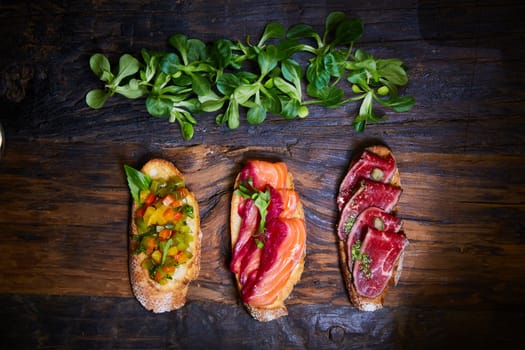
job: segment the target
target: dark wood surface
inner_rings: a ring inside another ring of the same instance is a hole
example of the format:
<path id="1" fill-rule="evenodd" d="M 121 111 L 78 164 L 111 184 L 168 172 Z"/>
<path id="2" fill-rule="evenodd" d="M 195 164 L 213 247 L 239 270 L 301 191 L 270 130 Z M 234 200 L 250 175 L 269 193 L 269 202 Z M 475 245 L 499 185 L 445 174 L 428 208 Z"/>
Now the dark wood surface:
<path id="1" fill-rule="evenodd" d="M 224 1 L 149 1 L 1 2 L 0 11 L 1 50 L 0 118 L 8 141 L 0 161 L 0 348 L 97 348 L 244 348 L 381 349 L 404 348 L 513 348 L 525 341 L 522 329 L 525 322 L 525 141 L 525 55 L 523 15 L 525 7 L 520 1 L 325 1 Z M 102 110 L 91 110 L 83 103 L 86 92 L 100 84 L 89 69 L 89 56 L 103 51 L 114 63 L 123 52 L 138 56 L 141 48 L 165 49 L 167 36 L 178 32 L 207 41 L 225 37 L 239 40 L 260 34 L 267 21 L 278 21 L 287 26 L 304 22 L 321 31 L 325 15 L 336 9 L 363 20 L 366 33 L 358 44 L 378 57 L 400 57 L 409 69 L 410 84 L 404 90 L 418 101 L 410 112 L 396 113 L 384 109 L 388 120 L 368 127 L 358 135 L 351 126 L 356 104 L 334 109 L 314 107 L 305 120 L 286 121 L 272 116 L 260 126 L 250 126 L 244 120 L 236 131 L 215 124 L 213 115 L 201 114 L 193 141 L 182 141 L 177 125 L 147 116 L 143 100 L 112 99 Z M 304 204 L 308 230 L 305 272 L 288 300 L 289 316 L 264 324 L 251 319 L 239 303 L 228 264 L 230 256 L 228 218 L 233 177 L 247 158 L 284 159 L 292 172 Z M 153 156 L 171 159 L 184 173 L 201 206 L 203 236 L 201 276 L 190 287 L 188 304 L 179 311 L 158 315 L 145 311 L 131 295 L 127 267 L 127 240 L 130 200 L 123 172 L 123 163 L 138 167 Z M 398 209 L 410 242 L 399 286 L 388 291 L 384 309 L 373 313 L 359 312 L 348 303 L 336 252 L 337 188 L 356 149 L 375 142 L 386 143 L 396 155 L 404 189 Z"/>

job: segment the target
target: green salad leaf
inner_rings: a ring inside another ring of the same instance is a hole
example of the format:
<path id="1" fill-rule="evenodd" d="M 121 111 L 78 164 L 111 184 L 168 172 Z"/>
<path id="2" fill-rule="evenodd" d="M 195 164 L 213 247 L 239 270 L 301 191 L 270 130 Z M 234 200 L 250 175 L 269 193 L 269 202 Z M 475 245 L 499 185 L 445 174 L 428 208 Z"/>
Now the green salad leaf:
<path id="1" fill-rule="evenodd" d="M 353 124 L 356 131 L 362 132 L 367 124 L 386 120 L 374 114 L 374 106 L 378 105 L 390 108 L 396 112 L 405 112 L 411 109 L 415 103 L 413 96 L 401 96 L 398 90 L 408 84 L 408 74 L 402 61 L 397 58 L 376 58 L 362 49 L 354 47 L 363 34 L 364 26 L 360 19 L 350 18 L 344 12 L 336 11 L 326 17 L 323 33 L 318 33 L 311 24 L 298 23 L 288 28 L 277 22 L 271 22 L 266 25 L 256 44 L 251 43 L 248 36 L 245 43 L 224 38 L 207 43 L 197 38 L 189 38 L 180 32 L 167 38 L 171 49 L 160 51 L 141 50 L 141 61 L 128 54 L 120 56 L 117 69 L 112 69 L 109 59 L 101 53 L 96 53 L 91 56 L 89 64 L 92 72 L 103 82 L 103 88 L 98 87 L 88 92 L 85 99 L 87 105 L 94 109 L 101 109 L 115 93 L 129 99 L 145 98 L 146 111 L 153 117 L 167 118 L 170 123 L 178 122 L 183 139 L 188 140 L 193 138 L 198 119 L 203 113 L 215 113 L 216 123 L 235 130 L 241 123 L 241 117 L 245 116 L 248 123 L 256 125 L 263 123 L 270 114 L 280 116 L 288 120 L 307 117 L 310 105 L 318 105 L 328 108 L 336 108 L 351 103 L 360 103 Z"/>
<path id="2" fill-rule="evenodd" d="M 151 178 L 140 171 L 128 165 L 124 165 L 125 172 L 127 177 L 127 182 L 133 199 L 136 203 L 140 203 L 140 190 L 148 190 L 152 182 Z"/>

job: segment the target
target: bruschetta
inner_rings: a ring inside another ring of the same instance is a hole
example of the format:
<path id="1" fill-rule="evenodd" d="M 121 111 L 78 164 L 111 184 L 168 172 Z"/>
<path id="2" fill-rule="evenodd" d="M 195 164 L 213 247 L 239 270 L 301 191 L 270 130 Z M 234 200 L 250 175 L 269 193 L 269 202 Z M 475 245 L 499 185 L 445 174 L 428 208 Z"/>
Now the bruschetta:
<path id="1" fill-rule="evenodd" d="M 249 160 L 245 165 L 236 178 L 232 197 L 230 221 L 232 254 L 230 269 L 234 273 L 241 300 L 249 313 L 258 321 L 267 322 L 288 314 L 285 302 L 300 278 L 303 271 L 306 252 L 306 230 L 303 207 L 299 197 L 294 188 L 293 178 L 285 163 L 256 160 Z"/>
<path id="2" fill-rule="evenodd" d="M 352 162 L 340 186 L 337 201 L 340 213 L 337 229 L 339 252 L 343 276 L 351 303 L 362 311 L 372 311 L 382 308 L 388 286 L 397 284 L 402 268 L 404 252 L 409 243 L 402 228 L 402 221 L 394 213 L 402 191 L 399 172 L 392 152 L 386 146 L 379 145 L 366 148 Z"/>
<path id="3" fill-rule="evenodd" d="M 161 159 L 152 159 L 145 164 L 140 171 L 125 165 L 125 170 L 129 187 L 133 200 L 131 214 L 129 253 L 129 269 L 132 291 L 138 301 L 147 309 L 155 313 L 169 312 L 185 305 L 189 283 L 197 278 L 200 268 L 201 240 L 200 219 L 198 203 L 193 193 L 186 187 L 183 175 L 171 162 Z"/>

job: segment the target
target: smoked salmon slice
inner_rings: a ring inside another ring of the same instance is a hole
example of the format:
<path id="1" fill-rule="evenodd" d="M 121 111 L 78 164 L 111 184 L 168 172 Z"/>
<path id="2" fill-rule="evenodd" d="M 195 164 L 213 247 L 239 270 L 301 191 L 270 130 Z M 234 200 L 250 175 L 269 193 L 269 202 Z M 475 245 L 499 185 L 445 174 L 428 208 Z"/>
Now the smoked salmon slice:
<path id="1" fill-rule="evenodd" d="M 282 162 L 273 163 L 259 160 L 249 160 L 241 173 L 239 179 L 241 181 L 248 181 L 251 177 L 255 189 L 260 190 L 264 190 L 268 184 L 275 189 L 288 188 L 288 172 L 286 164 Z"/>
<path id="2" fill-rule="evenodd" d="M 304 253 L 306 233 L 304 221 L 300 219 L 279 219 L 269 222 L 267 242 L 260 258 L 265 263 L 260 265 L 256 279 L 252 285 L 247 285 L 248 288 L 243 289 L 243 300 L 253 306 L 263 306 L 273 303 L 277 297 L 279 292 L 283 288 L 291 274 L 293 269 Z"/>
<path id="3" fill-rule="evenodd" d="M 249 199 L 243 201 L 239 208 L 239 215 L 243 218 L 237 241 L 234 247 L 232 260 L 230 268 L 232 272 L 236 273 L 240 272 L 242 258 L 247 254 L 250 249 L 250 243 L 258 228 L 258 222 L 260 219 L 259 212 L 255 205 L 253 200 Z"/>
<path id="4" fill-rule="evenodd" d="M 232 227 L 232 237 L 236 237 L 236 241 L 232 241 L 233 247 L 230 269 L 236 276 L 239 286 L 242 300 L 251 307 L 260 308 L 268 307 L 277 301 L 283 289 L 287 290 L 285 299 L 291 290 L 286 286 L 293 274 L 297 276 L 292 285 L 296 283 L 301 274 L 304 262 L 306 239 L 306 230 L 303 211 L 299 196 L 294 190 L 292 179 L 284 162 L 273 163 L 259 160 L 249 160 L 240 172 L 236 182 L 234 197 L 231 202 L 238 206 L 232 208 L 232 215 L 236 215 L 241 218 L 232 220 L 236 227 Z M 264 207 L 265 216 L 261 215 L 261 206 Z M 265 208 L 261 201 L 263 197 L 262 202 L 267 201 Z M 239 187 L 244 192 L 239 194 Z"/>

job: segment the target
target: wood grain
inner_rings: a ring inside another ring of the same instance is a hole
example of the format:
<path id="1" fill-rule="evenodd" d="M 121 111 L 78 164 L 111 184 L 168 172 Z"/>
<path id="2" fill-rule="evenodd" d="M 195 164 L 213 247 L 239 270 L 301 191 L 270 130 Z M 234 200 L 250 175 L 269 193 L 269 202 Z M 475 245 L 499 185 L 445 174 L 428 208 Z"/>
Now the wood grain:
<path id="1" fill-rule="evenodd" d="M 0 257 L 0 266 L 10 267 L 0 271 L 0 279 L 12 281 L 0 287 L 2 293 L 32 293 L 110 296 L 131 296 L 127 273 L 126 240 L 130 199 L 122 168 L 124 163 L 138 167 L 148 158 L 162 156 L 175 162 L 186 175 L 188 185 L 197 195 L 201 208 L 203 236 L 202 269 L 195 287 L 190 290 L 190 299 L 233 304 L 238 302 L 228 267 L 230 257 L 228 217 L 233 180 L 246 158 L 280 159 L 286 162 L 295 175 L 296 187 L 303 201 L 308 229 L 306 269 L 289 302 L 300 304 L 330 303 L 340 305 L 348 304 L 341 278 L 336 252 L 335 226 L 337 215 L 335 200 L 338 185 L 346 167 L 340 163 L 345 156 L 334 157 L 336 150 L 293 148 L 293 157 L 286 150 L 262 148 L 238 149 L 202 145 L 191 147 L 164 147 L 150 150 L 147 145 L 128 144 L 118 148 L 102 145 L 48 143 L 37 149 L 20 145 L 17 153 L 8 151 L 2 162 L 2 192 L 10 201 L 10 214 L 0 216 L 0 223 L 6 230 L 3 236 L 8 252 Z M 388 306 L 417 305 L 485 307 L 499 302 L 518 302 L 520 297 L 515 291 L 525 287 L 520 281 L 524 281 L 520 243 L 524 227 L 520 219 L 525 213 L 522 203 L 525 186 L 515 174 L 525 172 L 525 167 L 518 156 L 496 156 L 398 153 L 397 157 L 404 190 L 399 206 L 399 216 L 403 218 L 410 244 L 400 285 L 392 289 L 385 300 Z M 75 170 L 61 175 L 64 167 Z M 30 260 L 23 252 L 32 251 Z M 308 166 L 302 161 L 308 153 Z M 322 166 L 333 171 L 320 172 Z M 25 164 L 23 171 L 16 164 Z"/>
<path id="2" fill-rule="evenodd" d="M 525 176 L 525 121 L 525 46 L 519 44 L 525 33 L 522 17 L 525 7 L 521 1 L 440 1 L 434 0 L 378 2 L 362 1 L 258 1 L 95 1 L 87 0 L 74 2 L 3 2 L 0 6 L 0 31 L 5 49 L 0 55 L 0 120 L 7 133 L 7 145 L 0 159 L 0 320 L 0 348 L 191 348 L 206 347 L 277 348 L 438 348 L 454 345 L 488 348 L 522 344 L 524 339 L 517 326 L 523 323 L 525 284 Z M 214 114 L 199 114 L 194 139 L 184 142 L 176 124 L 146 115 L 144 101 L 113 98 L 100 110 L 89 109 L 83 101 L 88 90 L 102 86 L 89 69 L 89 57 L 98 51 L 106 54 L 114 65 L 123 52 L 138 56 L 141 48 L 167 50 L 167 36 L 178 32 L 208 41 L 223 37 L 241 40 L 258 37 L 268 21 L 278 21 L 287 27 L 303 21 L 321 32 L 325 15 L 338 10 L 363 20 L 366 30 L 358 45 L 378 57 L 400 57 L 408 68 L 410 82 L 403 92 L 414 96 L 417 102 L 413 109 L 402 114 L 378 107 L 385 120 L 368 126 L 364 133 L 356 133 L 351 125 L 358 107 L 357 103 L 334 109 L 313 106 L 307 119 L 287 121 L 272 115 L 260 126 L 249 125 L 244 118 L 236 131 L 215 124 Z M 250 157 L 285 161 L 294 175 L 296 187 L 303 201 L 308 233 L 305 272 L 287 302 L 290 316 L 264 326 L 251 320 L 240 304 L 228 266 L 230 257 L 228 214 L 234 176 Z M 130 198 L 122 165 L 139 167 L 154 156 L 171 160 L 183 171 L 200 204 L 203 233 L 201 274 L 190 289 L 188 306 L 175 313 L 154 316 L 139 307 L 131 294 L 127 268 L 127 235 L 129 223 Z M 388 292 L 383 311 L 362 314 L 350 306 L 342 280 L 336 249 L 337 189 L 351 159 L 361 147 L 376 143 L 388 144 L 396 156 L 404 189 L 398 208 L 410 243 L 399 285 Z"/>

